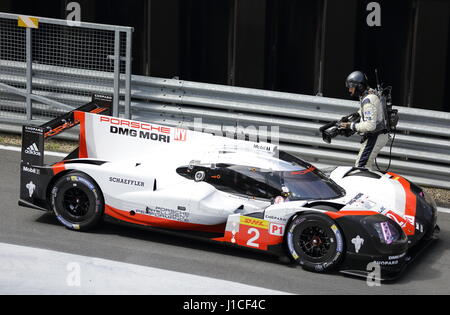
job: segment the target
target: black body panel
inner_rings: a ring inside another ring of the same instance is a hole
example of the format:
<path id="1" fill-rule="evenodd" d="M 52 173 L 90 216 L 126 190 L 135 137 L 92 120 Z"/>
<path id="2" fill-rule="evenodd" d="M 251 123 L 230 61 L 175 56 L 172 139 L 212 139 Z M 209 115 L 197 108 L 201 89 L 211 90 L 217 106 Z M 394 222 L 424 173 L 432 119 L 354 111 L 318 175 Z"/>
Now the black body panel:
<path id="1" fill-rule="evenodd" d="M 345 216 L 337 219 L 336 221 L 344 233 L 345 237 L 347 251 L 343 262 L 340 268 L 341 271 L 349 270 L 365 272 L 371 263 L 379 264 L 382 275 L 391 274 L 401 272 L 404 267 L 405 261 L 409 247 L 408 246 L 408 239 L 398 224 L 382 215 L 372 215 L 370 216 Z M 383 240 L 376 227 L 381 224 L 388 225 L 393 234 L 397 233 L 397 239 L 390 241 Z"/>

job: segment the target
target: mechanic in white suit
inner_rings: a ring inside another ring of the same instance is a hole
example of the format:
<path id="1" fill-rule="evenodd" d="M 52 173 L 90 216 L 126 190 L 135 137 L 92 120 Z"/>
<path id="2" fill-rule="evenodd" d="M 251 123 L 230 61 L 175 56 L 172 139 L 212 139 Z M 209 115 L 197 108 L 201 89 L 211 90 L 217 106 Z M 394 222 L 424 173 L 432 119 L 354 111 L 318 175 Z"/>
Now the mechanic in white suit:
<path id="1" fill-rule="evenodd" d="M 361 140 L 362 145 L 354 167 L 372 169 L 376 158 L 384 146 L 388 143 L 389 137 L 387 127 L 385 110 L 382 103 L 375 90 L 370 89 L 368 85 L 368 80 L 366 75 L 359 71 L 355 71 L 348 76 L 346 83 L 347 88 L 353 97 L 359 97 L 361 105 L 359 112 L 361 119 L 359 123 L 342 123 L 340 128 L 351 129 L 364 137 Z"/>

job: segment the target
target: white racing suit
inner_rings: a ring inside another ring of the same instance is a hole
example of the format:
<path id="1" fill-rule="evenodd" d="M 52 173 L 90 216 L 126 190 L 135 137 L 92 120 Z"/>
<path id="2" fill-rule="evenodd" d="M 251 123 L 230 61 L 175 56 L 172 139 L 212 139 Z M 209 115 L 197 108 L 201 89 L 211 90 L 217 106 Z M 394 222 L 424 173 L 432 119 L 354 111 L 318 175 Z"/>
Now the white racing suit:
<path id="1" fill-rule="evenodd" d="M 372 170 L 376 158 L 382 149 L 389 141 L 389 136 L 387 132 L 386 124 L 385 111 L 379 97 L 370 91 L 361 98 L 361 108 L 359 112 L 362 120 L 358 123 L 352 123 L 351 128 L 354 131 L 363 136 L 361 148 L 354 167 L 369 169 Z"/>

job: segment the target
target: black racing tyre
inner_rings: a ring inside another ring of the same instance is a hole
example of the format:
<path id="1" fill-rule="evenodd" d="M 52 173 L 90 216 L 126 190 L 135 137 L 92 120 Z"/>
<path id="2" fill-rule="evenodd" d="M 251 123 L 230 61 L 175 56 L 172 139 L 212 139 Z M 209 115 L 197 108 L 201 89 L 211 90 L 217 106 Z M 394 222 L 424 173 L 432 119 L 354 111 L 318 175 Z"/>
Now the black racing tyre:
<path id="1" fill-rule="evenodd" d="M 345 252 L 345 243 L 343 234 L 335 222 L 327 216 L 320 214 L 306 214 L 295 217 L 289 225 L 287 230 L 286 239 L 288 254 L 293 261 L 308 270 L 316 272 L 327 272 L 339 265 Z"/>
<path id="2" fill-rule="evenodd" d="M 92 178 L 85 174 L 77 172 L 72 172 L 63 176 L 56 181 L 51 192 L 50 200 L 52 209 L 60 223 L 71 230 L 82 231 L 87 231 L 96 227 L 103 216 L 104 208 L 104 198 L 98 186 Z"/>

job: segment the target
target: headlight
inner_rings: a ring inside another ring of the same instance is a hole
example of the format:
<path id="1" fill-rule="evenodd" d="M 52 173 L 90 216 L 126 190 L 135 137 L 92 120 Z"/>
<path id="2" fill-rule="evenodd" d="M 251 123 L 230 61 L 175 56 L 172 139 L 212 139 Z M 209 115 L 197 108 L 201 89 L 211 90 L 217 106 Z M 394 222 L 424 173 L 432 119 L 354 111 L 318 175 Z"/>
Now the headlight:
<path id="1" fill-rule="evenodd" d="M 378 234 L 379 238 L 381 242 L 387 245 L 389 245 L 401 239 L 403 235 L 403 234 L 399 232 L 399 228 L 391 221 L 384 221 L 386 222 L 376 223 L 375 222 L 374 227 Z"/>
<path id="2" fill-rule="evenodd" d="M 397 223 L 390 219 L 386 217 L 378 216 L 371 216 L 364 219 L 363 223 L 366 227 L 372 236 L 377 238 L 382 245 L 390 245 L 398 241 L 402 241 L 406 240 L 406 236 L 401 227 Z"/>
<path id="3" fill-rule="evenodd" d="M 406 234 L 396 222 L 382 215 L 373 215 L 363 219 L 361 222 L 364 226 L 369 236 L 371 237 L 374 248 L 380 255 L 392 255 L 392 253 L 404 253 L 408 248 L 408 240 Z"/>

